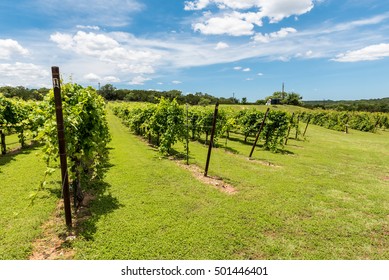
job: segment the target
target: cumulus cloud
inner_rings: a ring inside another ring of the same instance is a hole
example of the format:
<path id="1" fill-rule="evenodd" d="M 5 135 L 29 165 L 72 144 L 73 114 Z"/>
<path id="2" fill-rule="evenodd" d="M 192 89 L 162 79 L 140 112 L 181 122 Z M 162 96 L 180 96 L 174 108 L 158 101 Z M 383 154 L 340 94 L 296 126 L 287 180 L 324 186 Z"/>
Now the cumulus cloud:
<path id="1" fill-rule="evenodd" d="M 149 73 L 153 73 L 154 70 L 151 64 L 160 58 L 160 55 L 151 51 L 136 49 L 134 47 L 124 44 L 119 43 L 118 41 L 106 34 L 99 34 L 92 32 L 79 31 L 74 35 L 66 34 L 58 32 L 50 36 L 51 41 L 57 43 L 58 47 L 64 50 L 72 51 L 80 55 L 85 56 L 95 57 L 104 62 L 109 62 L 115 64 L 120 69 L 125 72 L 138 74 Z"/>
<path id="2" fill-rule="evenodd" d="M 225 34 L 233 36 L 252 35 L 254 26 L 253 24 L 239 18 L 229 15 L 223 17 L 214 17 L 209 19 L 203 23 L 197 23 L 193 25 L 194 31 L 198 31 L 206 35 L 220 35 Z"/>
<path id="3" fill-rule="evenodd" d="M 351 62 L 368 61 L 379 60 L 389 56 L 389 44 L 382 43 L 380 44 L 373 45 L 357 50 L 353 51 L 349 51 L 345 53 L 339 54 L 334 60 L 333 58 L 334 61 L 343 62 Z"/>
<path id="4" fill-rule="evenodd" d="M 268 43 L 274 40 L 285 37 L 292 33 L 296 33 L 297 31 L 296 29 L 292 28 L 288 27 L 290 28 L 283 28 L 276 32 L 268 33 L 264 34 L 258 33 L 254 36 L 253 35 L 253 39 L 255 42 Z"/>
<path id="5" fill-rule="evenodd" d="M 101 80 L 101 77 L 93 73 L 90 73 L 86 75 L 85 74 L 84 79 L 85 79 L 90 82 L 97 82 Z"/>
<path id="6" fill-rule="evenodd" d="M 252 70 L 249 68 L 245 68 L 241 71 L 246 72 L 250 72 Z"/>
<path id="7" fill-rule="evenodd" d="M 171 82 L 173 83 L 171 84 L 181 84 L 182 82 L 177 80 L 175 80 Z"/>
<path id="8" fill-rule="evenodd" d="M 0 64 L 0 83 L 16 85 L 20 85 L 22 84 L 27 86 L 32 85 L 36 85 L 38 80 L 45 79 L 49 79 L 49 71 L 35 64 L 27 63 L 15 62 L 17 63 L 10 63 Z M 6 78 L 3 82 L 2 78 Z"/>
<path id="9" fill-rule="evenodd" d="M 9 59 L 13 56 L 16 55 L 20 55 L 25 56 L 29 54 L 29 51 L 25 48 L 21 46 L 18 42 L 12 39 L 0 39 L 0 59 Z"/>
<path id="10" fill-rule="evenodd" d="M 302 15 L 311 11 L 314 6 L 314 0 L 301 0 L 297 1 L 283 0 L 275 0 L 271 1 L 265 0 L 248 0 L 244 1 L 232 0 L 198 0 L 194 1 L 187 1 L 185 5 L 185 10 L 202 10 L 214 4 L 222 11 L 222 15 L 213 16 L 211 12 L 207 12 L 201 21 L 194 24 L 193 29 L 207 35 L 216 35 L 225 34 L 234 36 L 251 35 L 253 34 L 255 26 L 262 26 L 264 18 L 268 18 L 270 23 L 277 23 L 284 19 L 289 17 Z"/>

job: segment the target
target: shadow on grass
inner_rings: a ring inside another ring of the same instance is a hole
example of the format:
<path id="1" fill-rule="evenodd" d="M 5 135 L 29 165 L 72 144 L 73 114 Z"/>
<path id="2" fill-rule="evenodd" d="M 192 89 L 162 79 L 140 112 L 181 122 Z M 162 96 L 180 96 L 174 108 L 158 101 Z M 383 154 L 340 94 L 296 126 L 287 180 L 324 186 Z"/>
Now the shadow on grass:
<path id="1" fill-rule="evenodd" d="M 113 212 L 123 206 L 116 197 L 113 197 L 109 190 L 111 186 L 108 183 L 101 181 L 95 182 L 86 195 L 86 201 L 84 205 L 80 207 L 77 213 L 77 218 L 76 227 L 77 235 L 81 236 L 87 240 L 94 240 L 94 235 L 97 231 L 97 224 L 101 217 Z"/>
<path id="2" fill-rule="evenodd" d="M 19 155 L 26 155 L 37 150 L 38 150 L 41 145 L 42 144 L 37 143 L 33 143 L 33 144 L 27 146 L 23 148 L 21 148 L 21 147 L 8 152 L 4 155 L 0 154 L 0 167 L 7 164 L 12 161 L 16 160 L 16 157 Z M 0 168 L 0 173 L 2 172 Z"/>

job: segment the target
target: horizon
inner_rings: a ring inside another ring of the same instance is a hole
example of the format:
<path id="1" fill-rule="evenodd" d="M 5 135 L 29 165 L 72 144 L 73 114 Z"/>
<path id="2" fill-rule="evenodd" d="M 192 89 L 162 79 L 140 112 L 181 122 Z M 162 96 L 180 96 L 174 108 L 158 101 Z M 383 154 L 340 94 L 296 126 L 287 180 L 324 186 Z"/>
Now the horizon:
<path id="1" fill-rule="evenodd" d="M 217 97 L 234 97 L 240 100 L 245 96 L 250 103 L 265 98 L 276 91 L 281 91 L 284 82 L 286 92 L 295 92 L 303 96 L 303 101 L 380 99 L 388 97 L 389 81 L 386 76 L 389 65 L 389 8 L 383 1 L 371 0 L 354 1 L 314 0 L 302 0 L 293 2 L 286 0 L 265 1 L 261 0 L 216 0 L 170 1 L 162 4 L 155 0 L 134 0 L 88 1 L 58 0 L 16 1 L 5 0 L 0 3 L 0 86 L 22 86 L 30 88 L 51 87 L 50 66 L 59 65 L 62 77 L 71 77 L 72 81 L 85 85 L 111 84 L 117 88 L 167 91 L 173 89 L 180 90 L 184 94 L 202 92 Z"/>

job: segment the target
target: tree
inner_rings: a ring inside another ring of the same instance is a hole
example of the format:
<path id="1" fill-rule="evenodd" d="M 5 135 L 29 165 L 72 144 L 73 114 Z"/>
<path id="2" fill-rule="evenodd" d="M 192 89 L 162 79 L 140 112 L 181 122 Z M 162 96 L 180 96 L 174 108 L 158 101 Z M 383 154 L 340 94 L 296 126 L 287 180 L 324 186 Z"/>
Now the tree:
<path id="1" fill-rule="evenodd" d="M 243 103 L 241 104 L 247 104 L 247 98 L 245 97 L 243 97 L 241 102 Z"/>
<path id="2" fill-rule="evenodd" d="M 116 96 L 115 92 L 116 90 L 116 89 L 112 84 L 107 84 L 103 86 L 102 86 L 99 91 L 99 94 L 105 98 L 107 100 L 114 100 Z"/>
<path id="3" fill-rule="evenodd" d="M 284 103 L 290 105 L 301 106 L 302 104 L 302 102 L 301 101 L 303 97 L 299 94 L 294 92 L 289 92 L 291 93 L 287 93 L 286 96 Z"/>

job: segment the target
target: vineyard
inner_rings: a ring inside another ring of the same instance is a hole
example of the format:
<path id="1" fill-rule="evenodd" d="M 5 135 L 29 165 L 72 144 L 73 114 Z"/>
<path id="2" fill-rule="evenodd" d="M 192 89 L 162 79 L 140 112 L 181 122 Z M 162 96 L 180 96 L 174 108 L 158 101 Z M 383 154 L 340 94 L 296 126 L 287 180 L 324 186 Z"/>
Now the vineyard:
<path id="1" fill-rule="evenodd" d="M 264 121 L 264 126 L 260 133 L 259 137 L 264 142 L 260 145 L 265 149 L 275 152 L 283 150 L 288 141 L 289 136 L 295 135 L 293 139 L 297 140 L 306 134 L 309 124 L 318 125 L 330 129 L 348 132 L 348 128 L 366 132 L 377 132 L 378 129 L 389 129 L 389 114 L 381 113 L 356 113 L 312 110 L 293 113 L 280 110 L 271 110 L 265 118 L 265 112 L 253 108 L 237 109 L 229 107 L 220 109 L 217 117 L 215 134 L 216 144 L 221 137 L 225 138 L 225 147 L 231 133 L 242 135 L 246 144 L 249 137 L 255 137 Z M 140 135 L 148 139 L 149 143 L 154 143 L 161 153 L 169 153 L 172 146 L 178 141 L 186 145 L 186 139 L 199 140 L 204 134 L 206 144 L 211 132 L 213 116 L 213 107 L 181 106 L 174 100 L 172 101 L 162 98 L 159 104 L 149 104 L 115 103 L 112 107 L 114 114 L 121 118 L 124 124 L 132 130 L 135 134 Z"/>
<path id="2" fill-rule="evenodd" d="M 87 216 L 76 219 L 77 237 L 50 251 L 71 252 L 63 255 L 49 253 L 43 258 L 100 259 L 387 259 L 389 221 L 387 221 L 389 169 L 388 114 L 303 110 L 297 107 L 277 106 L 220 106 L 217 115 L 210 172 L 209 178 L 216 180 L 217 185 L 211 185 L 202 179 L 203 175 L 182 163 L 187 150 L 189 166 L 204 167 L 215 111 L 213 106 L 183 106 L 172 100 L 162 98 L 158 104 L 113 102 L 107 105 L 94 89 L 66 83 L 62 88 L 63 113 L 65 122 L 70 184 L 74 199 L 74 217 L 85 211 Z M 0 259 L 29 259 L 35 250 L 32 242 L 38 238 L 47 239 L 45 222 L 52 220 L 61 194 L 53 91 L 41 102 L 27 102 L 0 97 L 0 117 L 3 139 L 21 139 L 22 152 L 10 152 L 8 147 L 3 149 L 8 153 L 0 156 L 0 241 Z M 82 202 L 85 194 L 94 199 L 87 207 Z M 32 147 L 23 143 L 27 137 L 38 144 Z M 259 140 L 254 148 L 254 155 L 248 160 L 257 135 Z M 227 192 L 224 188 L 227 184 L 233 188 L 234 192 Z M 55 233 L 62 232 L 56 225 Z"/>

